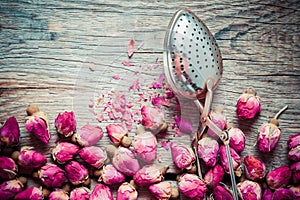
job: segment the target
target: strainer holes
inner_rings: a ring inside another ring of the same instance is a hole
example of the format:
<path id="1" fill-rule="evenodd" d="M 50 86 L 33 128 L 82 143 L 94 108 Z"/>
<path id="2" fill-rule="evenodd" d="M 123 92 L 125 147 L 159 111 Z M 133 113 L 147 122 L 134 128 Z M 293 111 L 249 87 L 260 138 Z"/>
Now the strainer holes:
<path id="1" fill-rule="evenodd" d="M 199 55 L 196 55 L 197 58 L 199 58 Z"/>
<path id="2" fill-rule="evenodd" d="M 190 71 L 193 73 L 196 71 L 192 70 Z"/>
<path id="3" fill-rule="evenodd" d="M 204 52 L 204 55 L 206 55 L 206 52 Z"/>
<path id="4" fill-rule="evenodd" d="M 182 32 L 185 34 L 186 34 L 186 31 Z"/>
<path id="5" fill-rule="evenodd" d="M 208 49 L 211 51 L 211 48 Z"/>
<path id="6" fill-rule="evenodd" d="M 213 54 L 210 55 L 213 57 Z"/>
<path id="7" fill-rule="evenodd" d="M 189 54 L 191 54 L 191 51 L 188 51 Z"/>
<path id="8" fill-rule="evenodd" d="M 201 37 L 200 41 L 203 42 L 203 39 Z"/>
<path id="9" fill-rule="evenodd" d="M 216 62 L 219 63 L 218 59 Z"/>
<path id="10" fill-rule="evenodd" d="M 192 46 L 193 45 L 189 45 L 190 49 Z"/>
<path id="11" fill-rule="evenodd" d="M 191 33 L 192 36 L 194 36 L 194 33 Z"/>
<path id="12" fill-rule="evenodd" d="M 201 26 L 200 28 L 201 32 L 203 29 Z"/>
<path id="13" fill-rule="evenodd" d="M 204 44 L 202 47 L 203 48 L 205 48 Z"/>
<path id="14" fill-rule="evenodd" d="M 198 43 L 196 43 L 196 46 L 198 46 Z"/>
<path id="15" fill-rule="evenodd" d="M 200 50 L 197 49 L 194 51 L 198 52 Z"/>
<path id="16" fill-rule="evenodd" d="M 207 45 L 209 45 L 209 42 L 207 42 Z"/>
<path id="17" fill-rule="evenodd" d="M 191 23 L 190 19 L 189 21 L 188 19 L 188 23 Z"/>
<path id="18" fill-rule="evenodd" d="M 196 40 L 199 40 L 199 37 L 196 37 Z"/>
<path id="19" fill-rule="evenodd" d="M 192 64 L 189 64 L 190 67 L 192 67 Z M 194 70 L 191 71 L 194 72 Z"/>
<path id="20" fill-rule="evenodd" d="M 205 62 L 207 62 L 207 59 L 205 59 Z"/>
<path id="21" fill-rule="evenodd" d="M 177 27 L 180 27 L 180 24 L 177 24 Z"/>
<path id="22" fill-rule="evenodd" d="M 186 25 L 186 29 L 187 28 L 190 26 Z"/>
<path id="23" fill-rule="evenodd" d="M 201 71 L 202 67 L 202 66 L 200 66 L 199 68 Z"/>
<path id="24" fill-rule="evenodd" d="M 206 65 L 206 68 L 208 68 L 208 65 Z"/>
<path id="25" fill-rule="evenodd" d="M 205 35 L 207 35 L 207 32 L 204 32 Z"/>
<path id="26" fill-rule="evenodd" d="M 184 37 L 182 37 L 182 40 L 184 40 Z"/>
<path id="27" fill-rule="evenodd" d="M 198 78 L 198 75 L 195 75 L 195 78 Z"/>
<path id="28" fill-rule="evenodd" d="M 214 59 L 212 59 L 212 62 L 214 62 Z"/>
<path id="29" fill-rule="evenodd" d="M 203 40 L 207 39 L 205 38 L 207 37 L 203 37 Z"/>

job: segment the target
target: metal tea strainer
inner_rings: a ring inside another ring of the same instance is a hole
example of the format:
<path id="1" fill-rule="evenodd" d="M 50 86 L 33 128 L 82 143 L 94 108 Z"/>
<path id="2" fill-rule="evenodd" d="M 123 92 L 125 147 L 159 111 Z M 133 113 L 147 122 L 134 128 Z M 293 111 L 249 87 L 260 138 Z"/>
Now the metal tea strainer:
<path id="1" fill-rule="evenodd" d="M 201 135 L 207 127 L 214 131 L 221 139 L 224 143 L 226 147 L 226 152 L 228 160 L 233 191 L 235 200 L 238 200 L 235 177 L 233 168 L 232 159 L 230 152 L 228 132 L 220 130 L 209 118 L 208 116 L 212 102 L 213 91 L 216 87 L 222 75 L 223 69 L 221 53 L 213 36 L 203 22 L 194 14 L 188 10 L 184 9 L 176 12 L 171 21 L 165 38 L 164 47 L 164 67 L 166 79 L 174 93 L 183 98 L 187 98 L 194 101 L 201 114 L 200 119 L 202 126 L 201 134 L 196 133 L 195 138 L 196 142 L 194 148 L 197 162 L 198 174 L 201 179 L 202 177 L 201 168 L 199 159 L 197 155 L 197 144 Z M 200 100 L 205 100 L 204 106 L 201 104 Z"/>

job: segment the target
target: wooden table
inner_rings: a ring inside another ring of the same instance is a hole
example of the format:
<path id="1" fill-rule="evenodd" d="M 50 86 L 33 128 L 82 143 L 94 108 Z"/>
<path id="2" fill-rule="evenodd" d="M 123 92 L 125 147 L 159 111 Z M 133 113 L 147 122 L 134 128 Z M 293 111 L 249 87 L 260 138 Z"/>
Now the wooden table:
<path id="1" fill-rule="evenodd" d="M 150 90 L 149 86 L 163 71 L 163 41 L 168 24 L 172 16 L 178 9 L 187 8 L 196 13 L 209 28 L 215 37 L 222 53 L 224 69 L 223 76 L 214 96 L 214 105 L 222 105 L 229 122 L 243 130 L 247 138 L 245 151 L 241 155 L 254 155 L 264 159 L 269 170 L 284 164 L 288 164 L 286 143 L 289 135 L 300 133 L 300 61 L 300 18 L 297 0 L 279 1 L 175 1 L 123 1 L 119 0 L 105 1 L 62 1 L 58 0 L 48 1 L 22 1 L 16 2 L 1 0 L 0 7 L 0 102 L 1 107 L 0 121 L 4 122 L 9 116 L 16 116 L 20 124 L 22 134 L 21 145 L 36 145 L 31 136 L 25 129 L 24 124 L 26 106 L 33 103 L 39 105 L 40 109 L 48 113 L 52 138 L 49 146 L 37 145 L 37 149 L 45 153 L 55 145 L 56 133 L 53 121 L 59 112 L 75 110 L 78 127 L 87 122 L 100 125 L 104 130 L 109 121 L 97 122 L 93 113 L 96 109 L 89 107 L 90 100 L 95 102 L 100 94 L 107 94 L 116 91 L 123 91 L 131 101 L 141 98 L 138 94 L 143 93 L 147 96 L 149 91 L 163 94 L 164 90 Z M 288 105 L 289 109 L 281 115 L 279 120 L 282 131 L 282 136 L 275 150 L 267 155 L 260 154 L 255 145 L 258 128 L 276 114 L 284 105 Z M 235 117 L 235 107 L 238 97 L 248 87 L 254 87 L 261 98 L 262 110 L 259 116 L 252 120 L 241 121 Z M 160 163 L 172 166 L 170 152 L 161 147 L 160 141 L 189 141 L 190 136 L 178 137 L 169 126 L 168 136 L 158 138 Z M 136 42 L 136 50 L 132 58 L 128 59 L 126 52 L 128 43 L 133 38 Z M 138 79 L 141 86 L 140 91 L 128 89 L 133 82 Z M 168 122 L 172 120 L 173 111 L 168 108 L 164 108 Z M 149 199 L 147 190 L 142 190 L 139 199 Z M 109 142 L 106 136 L 97 145 L 103 146 Z M 135 66 L 123 66 L 122 61 L 133 62 Z M 112 75 L 119 75 L 120 80 L 113 79 Z M 133 130 L 129 136 L 135 135 Z M 141 103 L 135 108 L 140 109 Z"/>

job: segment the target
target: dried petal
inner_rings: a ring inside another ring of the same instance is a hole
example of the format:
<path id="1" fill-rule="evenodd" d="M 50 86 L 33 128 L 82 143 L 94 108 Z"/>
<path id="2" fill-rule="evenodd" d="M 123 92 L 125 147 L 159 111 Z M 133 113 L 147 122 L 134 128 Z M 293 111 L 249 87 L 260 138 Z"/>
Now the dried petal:
<path id="1" fill-rule="evenodd" d="M 148 186 L 154 183 L 156 183 L 164 180 L 164 176 L 166 169 L 166 168 L 160 166 L 155 164 L 149 164 L 151 165 L 146 165 L 144 166 L 138 171 L 134 174 L 133 179 L 135 183 L 139 186 Z"/>
<path id="2" fill-rule="evenodd" d="M 154 195 L 157 200 L 166 200 L 170 199 L 172 192 L 172 183 L 170 182 L 164 181 L 162 182 L 158 182 L 160 183 L 153 184 L 149 186 L 149 191 Z"/>
<path id="3" fill-rule="evenodd" d="M 63 191 L 65 190 L 60 190 L 60 189 L 58 190 L 52 191 L 49 196 L 49 200 L 69 200 L 69 196 L 68 196 L 67 192 Z"/>
<path id="4" fill-rule="evenodd" d="M 299 144 L 300 146 L 300 134 L 295 134 L 290 136 L 289 137 L 287 143 L 289 149 L 291 149 L 298 146 Z"/>
<path id="5" fill-rule="evenodd" d="M 239 191 L 244 200 L 261 200 L 262 196 L 262 191 L 261 186 L 257 183 L 253 181 L 247 180 L 244 181 L 237 184 L 238 191 Z"/>
<path id="6" fill-rule="evenodd" d="M 109 187 L 103 184 L 97 184 L 94 188 L 90 196 L 90 200 L 113 200 L 113 197 L 112 192 Z"/>
<path id="7" fill-rule="evenodd" d="M 16 118 L 14 117 L 9 117 L 4 124 L 0 129 L 0 142 L 5 144 L 8 147 L 17 145 L 19 143 L 20 133 L 19 125 Z"/>
<path id="8" fill-rule="evenodd" d="M 206 185 L 197 175 L 193 174 L 186 174 L 188 173 L 181 175 L 178 179 L 178 187 L 180 192 L 187 197 L 192 199 L 195 200 L 203 200 L 205 195 L 207 191 L 207 189 Z"/>
<path id="9" fill-rule="evenodd" d="M 237 153 L 239 153 L 243 151 L 245 147 L 245 136 L 243 132 L 238 128 L 231 128 L 228 132 L 230 139 L 230 144 L 229 142 L 230 147 L 234 149 Z"/>
<path id="10" fill-rule="evenodd" d="M 225 116 L 223 112 L 221 107 L 217 107 L 214 111 L 210 112 L 209 117 L 214 124 L 215 124 L 222 130 L 226 129 L 227 125 L 226 117 Z M 218 137 L 217 134 L 213 132 L 210 128 L 208 128 L 207 133 L 210 136 L 216 138 Z"/>
<path id="11" fill-rule="evenodd" d="M 94 145 L 95 144 L 102 138 L 104 134 L 101 127 L 99 126 L 90 125 L 88 122 L 87 124 L 81 127 L 74 135 L 74 137 L 78 143 L 80 145 L 85 147 Z"/>
<path id="12" fill-rule="evenodd" d="M 0 196 L 2 200 L 8 200 L 12 198 L 17 194 L 21 192 L 23 188 L 23 184 L 18 180 L 10 180 L 3 182 L 0 186 Z"/>
<path id="13" fill-rule="evenodd" d="M 48 163 L 45 165 L 38 171 L 39 177 L 44 185 L 47 187 L 59 188 L 60 187 L 65 183 L 66 179 L 65 173 L 64 170 L 63 170 L 56 165 L 54 164 Z"/>
<path id="14" fill-rule="evenodd" d="M 107 153 L 100 148 L 101 147 L 93 146 L 89 146 L 91 147 L 86 147 L 82 148 L 79 152 L 79 156 L 86 162 L 92 166 L 96 168 L 98 168 L 102 167 L 107 158 Z"/>
<path id="15" fill-rule="evenodd" d="M 169 102 L 164 98 L 166 97 L 160 96 L 155 96 L 157 97 L 153 97 L 152 96 L 151 101 L 153 105 L 158 107 L 159 108 L 162 106 L 169 106 Z"/>
<path id="16" fill-rule="evenodd" d="M 241 176 L 241 166 L 242 160 L 238 153 L 232 148 L 230 148 L 230 151 L 232 159 L 233 164 L 233 168 L 235 172 L 236 176 Z M 220 148 L 220 160 L 223 167 L 226 173 L 229 173 L 229 168 L 225 145 L 221 145 Z"/>
<path id="17" fill-rule="evenodd" d="M 58 133 L 66 137 L 68 137 L 72 135 L 76 130 L 76 122 L 74 112 L 69 112 L 65 111 L 64 113 L 59 113 L 56 119 L 55 120 L 55 126 L 57 130 Z"/>
<path id="18" fill-rule="evenodd" d="M 249 155 L 244 158 L 244 169 L 246 177 L 251 180 L 255 181 L 263 179 L 265 175 L 266 170 L 265 165 L 262 160 L 259 159 L 253 156 Z"/>
<path id="19" fill-rule="evenodd" d="M 77 185 L 83 183 L 87 178 L 88 180 L 89 174 L 87 168 L 81 164 L 76 161 L 71 161 L 65 166 L 65 170 L 67 175 L 68 180 L 74 185 Z"/>
<path id="20" fill-rule="evenodd" d="M 127 49 L 128 57 L 131 58 L 133 56 L 135 48 L 135 40 L 133 39 L 131 39 L 127 47 Z"/>
<path id="21" fill-rule="evenodd" d="M 18 168 L 16 164 L 13 159 L 5 156 L 0 156 L 0 179 L 3 180 L 11 179 L 15 177 L 18 170 Z"/>
<path id="22" fill-rule="evenodd" d="M 142 120 L 142 124 L 143 126 L 154 134 L 161 133 L 159 132 L 163 132 L 167 129 L 167 125 L 165 121 L 164 114 L 162 110 L 158 108 L 155 108 L 147 106 L 143 106 L 141 109 Z"/>
<path id="23" fill-rule="evenodd" d="M 165 77 L 163 73 L 159 75 L 157 82 L 153 82 L 151 88 L 156 89 L 161 89 L 162 88 Z"/>
<path id="24" fill-rule="evenodd" d="M 268 188 L 266 189 L 265 190 L 263 193 L 262 199 L 265 200 L 272 200 L 273 195 L 272 191 Z"/>
<path id="25" fill-rule="evenodd" d="M 294 199 L 298 199 L 296 200 L 300 199 L 300 185 L 296 186 L 292 186 L 289 188 L 292 192 L 294 196 Z"/>
<path id="26" fill-rule="evenodd" d="M 39 112 L 31 116 L 27 117 L 26 125 L 26 129 L 30 132 L 34 134 L 36 138 L 37 138 L 44 143 L 47 144 L 49 143 L 51 136 L 49 132 L 48 118 L 47 117 L 45 113 Z"/>
<path id="27" fill-rule="evenodd" d="M 70 193 L 70 200 L 89 200 L 90 196 L 90 190 L 88 188 L 84 187 L 77 187 L 79 188 L 74 188 Z"/>
<path id="28" fill-rule="evenodd" d="M 217 141 L 209 137 L 204 137 L 198 141 L 198 154 L 201 159 L 202 157 L 202 159 L 206 165 L 211 167 L 215 165 L 217 160 L 217 158 L 219 151 L 219 145 Z"/>
<path id="29" fill-rule="evenodd" d="M 290 168 L 292 172 L 292 182 L 297 185 L 300 184 L 300 161 L 299 161 L 295 163 L 293 163 L 290 167 Z"/>
<path id="30" fill-rule="evenodd" d="M 119 146 L 122 142 L 123 138 L 128 136 L 128 131 L 126 127 L 125 127 L 121 124 L 110 124 L 106 126 L 106 128 L 107 132 L 110 139 L 114 145 Z"/>
<path id="31" fill-rule="evenodd" d="M 270 188 L 272 189 L 276 189 L 287 186 L 291 178 L 292 174 L 292 173 L 289 167 L 285 166 L 281 166 L 281 167 L 276 168 L 268 173 L 266 177 L 266 181 Z"/>
<path id="32" fill-rule="evenodd" d="M 195 160 L 195 155 L 191 148 L 186 146 L 186 145 L 174 143 L 171 143 L 171 152 L 174 165 L 180 169 L 191 169 L 193 164 Z"/>
<path id="33" fill-rule="evenodd" d="M 224 170 L 221 165 L 217 164 L 212 168 L 208 170 L 204 177 L 204 180 L 208 187 L 213 188 L 214 188 L 223 180 L 224 174 Z"/>
<path id="34" fill-rule="evenodd" d="M 41 189 L 36 187 L 30 187 L 19 193 L 14 197 L 14 200 L 23 200 L 27 199 L 34 200 L 43 200 L 44 198 L 43 194 Z"/>
<path id="35" fill-rule="evenodd" d="M 119 187 L 117 192 L 117 196 L 116 200 L 137 200 L 138 194 L 137 190 L 130 184 L 127 182 L 124 183 Z"/>
<path id="36" fill-rule="evenodd" d="M 110 185 L 117 184 L 125 181 L 125 176 L 114 167 L 114 166 L 110 164 L 105 166 L 104 166 L 102 170 L 101 176 L 100 176 L 98 181 L 103 181 L 105 184 Z"/>
<path id="37" fill-rule="evenodd" d="M 262 125 L 258 132 L 258 136 L 257 143 L 259 150 L 264 153 L 268 153 L 274 149 L 278 142 L 281 136 L 281 129 L 279 128 L 275 125 L 271 123 L 267 123 Z"/>
<path id="38" fill-rule="evenodd" d="M 295 162 L 300 161 L 300 145 L 297 146 L 289 150 L 288 154 L 288 158 L 293 161 Z"/>
<path id="39" fill-rule="evenodd" d="M 223 187 L 219 185 L 218 185 L 214 188 L 213 192 L 213 196 L 215 200 L 234 200 L 231 193 L 226 189 Z"/>
<path id="40" fill-rule="evenodd" d="M 59 164 L 63 164 L 67 162 L 68 161 L 72 160 L 75 155 L 79 152 L 79 148 L 77 145 L 67 142 L 61 142 L 53 149 L 52 150 L 52 156 L 54 160 L 55 162 L 56 160 Z"/>
<path id="41" fill-rule="evenodd" d="M 140 168 L 139 162 L 138 161 L 135 157 L 134 153 L 130 150 L 126 148 L 122 147 L 119 147 L 112 160 L 112 163 L 115 168 L 119 171 L 123 173 L 128 176 L 133 176 Z"/>
<path id="42" fill-rule="evenodd" d="M 175 121 L 177 126 L 181 132 L 186 133 L 192 133 L 193 131 L 192 122 L 189 120 L 185 118 L 180 117 L 176 115 L 175 114 L 174 119 Z"/>
<path id="43" fill-rule="evenodd" d="M 238 118 L 242 120 L 247 119 L 251 119 L 255 117 L 261 110 L 260 98 L 257 96 L 256 95 L 251 88 L 246 89 L 246 93 L 242 94 L 238 99 L 236 107 L 236 114 Z"/>
<path id="44" fill-rule="evenodd" d="M 46 164 L 47 160 L 45 155 L 38 152 L 29 147 L 22 147 L 20 153 L 18 157 L 18 164 L 22 167 L 28 169 L 36 169 Z"/>
<path id="45" fill-rule="evenodd" d="M 136 135 L 134 139 L 134 151 L 138 157 L 139 158 L 143 161 L 147 163 L 151 163 L 151 162 L 155 161 L 157 152 L 157 140 L 155 136 L 152 133 L 148 132 L 144 132 Z"/>
<path id="46" fill-rule="evenodd" d="M 280 188 L 276 190 L 274 191 L 276 192 L 274 192 L 272 200 L 293 200 L 294 198 L 293 192 L 289 189 L 284 188 Z"/>

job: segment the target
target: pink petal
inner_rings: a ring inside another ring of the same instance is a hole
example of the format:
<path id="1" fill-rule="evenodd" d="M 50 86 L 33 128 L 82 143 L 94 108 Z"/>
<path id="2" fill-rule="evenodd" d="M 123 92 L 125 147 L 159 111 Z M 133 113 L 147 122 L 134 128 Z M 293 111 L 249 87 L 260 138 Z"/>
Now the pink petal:
<path id="1" fill-rule="evenodd" d="M 131 58 L 133 56 L 135 48 L 135 43 L 134 39 L 131 39 L 128 45 L 127 49 L 128 57 Z"/>

